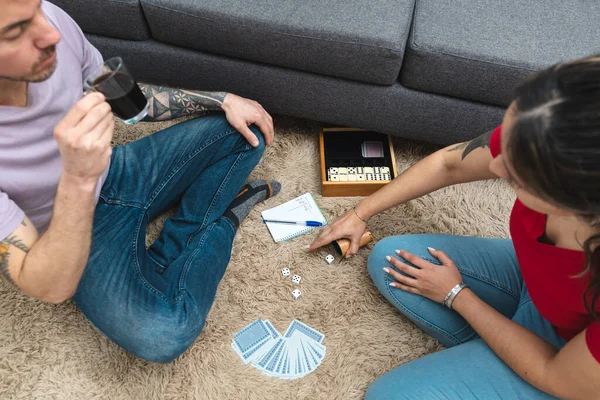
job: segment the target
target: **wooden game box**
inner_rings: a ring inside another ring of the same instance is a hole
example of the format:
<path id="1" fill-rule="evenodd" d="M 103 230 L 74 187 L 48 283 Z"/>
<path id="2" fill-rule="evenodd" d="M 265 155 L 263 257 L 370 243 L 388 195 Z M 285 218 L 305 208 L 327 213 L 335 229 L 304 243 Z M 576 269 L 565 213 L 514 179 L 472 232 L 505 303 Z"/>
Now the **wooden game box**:
<path id="1" fill-rule="evenodd" d="M 397 176 L 397 167 L 391 137 L 380 133 L 354 128 L 327 127 L 320 131 L 320 156 L 321 166 L 322 196 L 327 197 L 360 196 L 368 196 L 387 184 Z M 371 153 L 369 157 L 364 157 L 363 148 L 365 142 L 369 142 L 372 146 L 377 141 L 382 153 L 374 152 L 383 157 L 373 157 Z M 376 174 L 374 170 L 383 173 Z M 373 171 L 370 175 L 365 172 Z"/>

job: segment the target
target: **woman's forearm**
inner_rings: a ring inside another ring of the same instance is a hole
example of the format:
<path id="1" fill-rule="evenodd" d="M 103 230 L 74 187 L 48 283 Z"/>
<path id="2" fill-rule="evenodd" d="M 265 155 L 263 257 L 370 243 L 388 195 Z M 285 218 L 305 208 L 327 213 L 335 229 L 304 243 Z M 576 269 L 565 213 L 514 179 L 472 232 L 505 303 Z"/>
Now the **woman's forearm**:
<path id="1" fill-rule="evenodd" d="M 421 160 L 375 193 L 362 200 L 357 206 L 357 210 L 363 218 L 368 219 L 381 212 L 398 205 L 452 184 L 450 171 L 447 167 L 446 158 L 447 149 L 443 149 Z"/>
<path id="2" fill-rule="evenodd" d="M 382 211 L 445 187 L 460 183 L 496 178 L 489 168 L 492 157 L 488 148 L 491 134 L 493 132 L 487 132 L 469 142 L 465 142 L 442 149 L 421 160 L 396 178 L 390 183 L 372 195 L 366 198 L 357 205 L 357 211 L 364 219 L 368 219 Z"/>
<path id="3" fill-rule="evenodd" d="M 460 314 L 498 356 L 502 360 L 523 379 L 542 391 L 556 395 L 554 387 L 546 378 L 546 366 L 557 354 L 558 350 L 539 336 L 513 321 L 505 317 L 483 301 L 473 292 L 469 289 L 463 289 L 457 296 L 451 307 Z"/>

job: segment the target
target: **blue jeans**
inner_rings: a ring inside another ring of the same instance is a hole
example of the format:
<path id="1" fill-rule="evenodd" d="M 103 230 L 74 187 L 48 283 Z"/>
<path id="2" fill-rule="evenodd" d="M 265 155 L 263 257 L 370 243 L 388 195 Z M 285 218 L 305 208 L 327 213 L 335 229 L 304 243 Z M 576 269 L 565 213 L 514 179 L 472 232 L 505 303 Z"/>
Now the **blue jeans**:
<path id="1" fill-rule="evenodd" d="M 443 235 L 407 235 L 386 238 L 377 243 L 368 259 L 368 270 L 376 286 L 386 299 L 406 317 L 448 348 L 400 366 L 378 378 L 370 387 L 366 396 L 367 400 L 388 399 L 554 399 L 529 384 L 512 371 L 487 345 L 458 313 L 428 299 L 389 286 L 391 279 L 382 269 L 389 265 L 384 256 L 398 257 L 393 252 L 397 249 L 404 249 L 433 263 L 440 263 L 427 252 L 427 246 L 445 251 L 456 264 L 461 272 L 465 283 L 485 302 L 507 317 L 537 334 L 559 349 L 566 344 L 557 334 L 551 324 L 540 315 L 530 298 L 521 276 L 512 241 L 505 239 L 492 239 Z"/>
<path id="2" fill-rule="evenodd" d="M 264 150 L 264 139 L 256 127 L 250 127 L 259 138 L 261 144 L 255 149 L 221 116 L 212 116 L 184 122 L 139 140 L 114 149 L 110 170 L 95 211 L 92 244 L 89 260 L 74 297 L 75 301 L 92 324 L 105 335 L 126 350 L 141 358 L 156 362 L 170 362 L 184 352 L 199 336 L 215 297 L 217 287 L 228 265 L 236 227 L 223 214 L 261 158 Z M 159 238 L 147 249 L 145 245 L 147 223 L 170 207 L 178 206 L 176 214 L 166 220 Z"/>

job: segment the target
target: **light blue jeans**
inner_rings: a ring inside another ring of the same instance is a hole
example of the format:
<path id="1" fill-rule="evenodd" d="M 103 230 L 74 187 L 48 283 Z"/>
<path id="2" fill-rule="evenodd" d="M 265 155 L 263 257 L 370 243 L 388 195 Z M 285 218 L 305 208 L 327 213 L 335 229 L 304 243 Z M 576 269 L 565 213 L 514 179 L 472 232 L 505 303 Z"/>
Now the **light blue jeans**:
<path id="1" fill-rule="evenodd" d="M 81 310 L 94 326 L 109 338 L 134 355 L 153 362 L 170 362 L 184 352 L 199 336 L 215 297 L 217 287 L 228 265 L 236 228 L 223 214 L 261 158 L 264 150 L 264 139 L 255 125 L 251 127 L 261 144 L 255 149 L 221 116 L 212 116 L 188 121 L 115 149 L 112 156 L 110 170 L 95 211 L 92 244 L 89 260 L 74 297 Z M 145 244 L 147 223 L 172 206 L 177 206 L 177 213 L 166 220 L 159 238 L 147 249 Z"/>
<path id="2" fill-rule="evenodd" d="M 371 384 L 366 396 L 366 400 L 420 399 L 554 399 L 529 384 L 512 371 L 487 345 L 458 313 L 428 299 L 388 286 L 392 279 L 383 271 L 383 267 L 391 265 L 384 259 L 388 255 L 395 257 L 395 249 L 403 249 L 436 264 L 440 262 L 429 254 L 427 247 L 444 250 L 456 264 L 461 272 L 465 283 L 485 302 L 507 317 L 530 330 L 558 348 L 564 346 L 566 342 L 558 336 L 549 322 L 541 316 L 532 302 L 523 281 L 512 243 L 506 239 L 492 239 L 443 235 L 407 235 L 384 238 L 375 246 L 368 260 L 368 270 L 377 288 L 390 303 L 415 324 L 449 348 L 402 365 L 383 375 Z"/>

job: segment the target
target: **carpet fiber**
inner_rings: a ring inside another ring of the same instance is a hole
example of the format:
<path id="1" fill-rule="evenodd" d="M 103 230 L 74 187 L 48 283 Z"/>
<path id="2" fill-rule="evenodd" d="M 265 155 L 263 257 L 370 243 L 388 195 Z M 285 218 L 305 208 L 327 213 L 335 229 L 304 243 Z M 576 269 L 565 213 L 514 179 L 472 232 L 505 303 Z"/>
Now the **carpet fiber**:
<path id="1" fill-rule="evenodd" d="M 221 284 L 204 330 L 195 344 L 174 363 L 166 365 L 149 363 L 131 356 L 96 331 L 73 303 L 50 305 L 26 298 L 4 282 L 0 283 L 0 399 L 252 399 L 269 400 L 292 399 L 361 399 L 368 386 L 377 376 L 401 364 L 443 348 L 405 319 L 379 295 L 366 272 L 366 261 L 371 244 L 350 260 L 329 266 L 324 262 L 325 250 L 310 254 L 304 250 L 316 233 L 282 244 L 274 243 L 260 217 L 260 211 L 311 191 L 329 222 L 356 203 L 359 198 L 321 198 L 318 147 L 319 124 L 279 116 L 276 120 L 276 140 L 250 178 L 274 178 L 284 185 L 279 196 L 257 206 L 243 223 L 235 240 L 231 262 Z M 508 217 L 513 198 L 510 188 L 501 182 L 481 182 L 448 188 L 397 207 L 373 218 L 370 228 L 376 238 L 405 233 L 441 233 L 495 237 L 508 237 Z M 243 364 L 230 347 L 233 334 L 256 318 L 269 319 L 282 332 L 295 317 L 323 332 L 328 352 L 324 362 L 314 374 L 292 382 L 270 378 Z M 425 144 L 394 139 L 399 170 L 404 170 L 437 148 Z M 121 144 L 166 127 L 168 123 L 140 124 L 133 127 L 118 125 L 114 144 Z M 292 283 L 280 277 L 280 269 L 285 266 L 302 275 L 303 298 L 295 303 L 291 298 Z M 149 226 L 147 244 L 157 238 L 164 216 Z"/>

